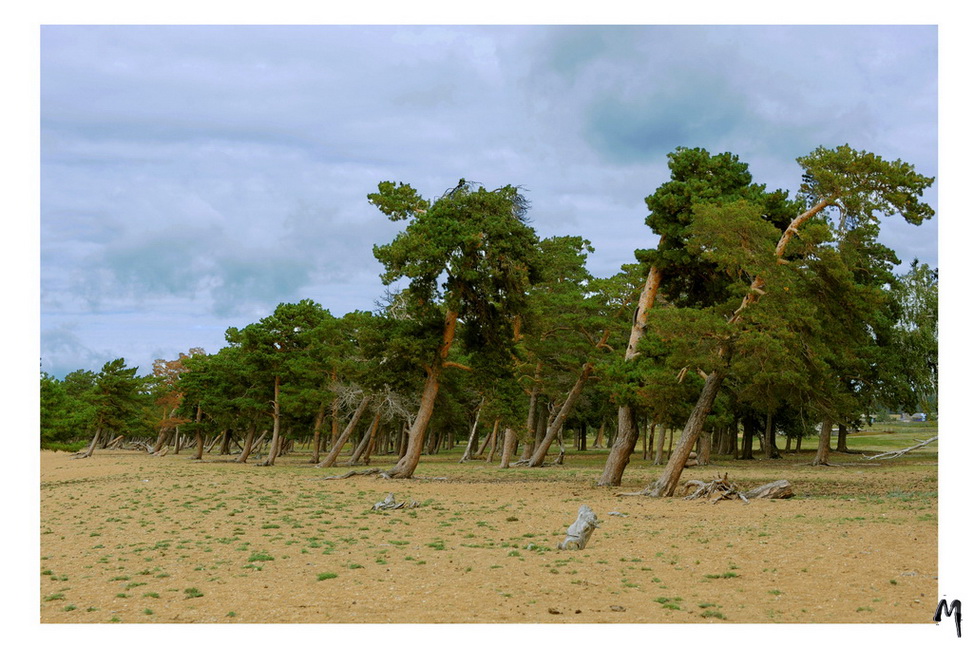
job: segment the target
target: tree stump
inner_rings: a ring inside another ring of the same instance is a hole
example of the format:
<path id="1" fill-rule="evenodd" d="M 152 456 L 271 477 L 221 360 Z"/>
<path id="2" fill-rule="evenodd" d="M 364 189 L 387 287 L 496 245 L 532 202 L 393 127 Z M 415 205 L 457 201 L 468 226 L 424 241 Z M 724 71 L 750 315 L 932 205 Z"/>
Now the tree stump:
<path id="1" fill-rule="evenodd" d="M 578 516 L 575 522 L 570 525 L 567 531 L 565 540 L 558 544 L 558 548 L 563 550 L 572 549 L 580 550 L 585 547 L 593 531 L 598 525 L 597 517 L 591 508 L 587 505 L 582 505 L 579 509 Z"/>

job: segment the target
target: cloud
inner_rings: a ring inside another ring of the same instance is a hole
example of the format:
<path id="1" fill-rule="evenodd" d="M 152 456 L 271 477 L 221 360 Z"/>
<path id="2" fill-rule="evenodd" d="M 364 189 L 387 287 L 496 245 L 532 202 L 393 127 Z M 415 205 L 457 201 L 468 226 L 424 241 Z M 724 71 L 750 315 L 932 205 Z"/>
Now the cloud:
<path id="1" fill-rule="evenodd" d="M 437 197 L 462 176 L 489 186 L 522 185 L 533 205 L 529 216 L 541 236 L 578 233 L 595 243 L 590 270 L 607 276 L 653 240 L 642 199 L 668 178 L 665 155 L 679 144 L 733 152 L 749 163 L 757 182 L 794 189 L 801 175 L 794 159 L 820 145 L 850 144 L 914 162 L 924 174 L 936 172 L 936 29 L 901 27 L 427 26 L 49 26 L 41 28 L 41 298 L 45 332 L 68 326 L 85 348 L 123 356 L 219 345 L 225 328 L 265 316 L 280 302 L 312 298 L 336 313 L 372 307 L 383 291 L 371 246 L 392 240 L 399 228 L 367 203 L 366 196 L 383 180 L 408 182 L 428 198 Z M 935 229 L 925 227 L 895 240 L 935 255 Z"/>

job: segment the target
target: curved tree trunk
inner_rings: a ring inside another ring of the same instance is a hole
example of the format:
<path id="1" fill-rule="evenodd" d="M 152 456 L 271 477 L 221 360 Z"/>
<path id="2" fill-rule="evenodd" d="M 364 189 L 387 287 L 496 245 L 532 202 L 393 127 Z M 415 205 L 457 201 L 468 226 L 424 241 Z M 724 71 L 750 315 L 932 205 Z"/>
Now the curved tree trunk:
<path id="1" fill-rule="evenodd" d="M 483 397 L 476 410 L 476 414 L 471 428 L 466 447 L 459 463 L 463 463 L 470 459 L 474 458 L 476 454 L 473 450 L 476 440 L 476 435 L 481 412 L 487 398 Z"/>
<path id="2" fill-rule="evenodd" d="M 381 417 L 381 411 L 377 411 L 369 428 L 367 433 L 363 436 L 361 441 L 347 464 L 355 465 L 359 463 L 366 449 L 374 443 Z"/>
<path id="3" fill-rule="evenodd" d="M 725 376 L 725 369 L 719 368 L 708 375 L 696 404 L 684 428 L 675 452 L 671 456 L 663 474 L 643 492 L 654 497 L 671 496 L 677 487 L 679 478 L 694 444 L 702 429 L 703 424 L 712 407 Z M 799 227 L 830 204 L 832 198 L 828 197 L 822 200 L 791 221 L 787 228 L 780 238 L 775 249 L 775 255 L 780 263 L 787 245 L 797 232 Z M 732 326 L 740 320 L 743 311 L 758 300 L 760 295 L 764 293 L 765 281 L 763 277 L 758 275 L 751 282 L 750 289 L 742 300 L 741 304 L 728 320 L 728 324 Z M 730 350 L 728 343 L 724 343 L 720 350 L 720 357 L 726 356 Z"/>
<path id="4" fill-rule="evenodd" d="M 86 450 L 75 454 L 75 458 L 88 458 L 92 455 L 101 436 L 102 430 L 99 425 L 89 445 Z"/>
<path id="5" fill-rule="evenodd" d="M 724 370 L 720 369 L 712 372 L 708 375 L 696 404 L 685 425 L 681 436 L 662 474 L 651 486 L 646 489 L 646 494 L 655 497 L 671 496 L 675 492 L 681 473 L 702 430 L 706 417 L 711 410 L 725 375 Z"/>
<path id="6" fill-rule="evenodd" d="M 432 363 L 427 369 L 427 375 L 417 415 L 408 434 L 408 444 L 404 454 L 393 468 L 386 473 L 391 478 L 411 478 L 419 462 L 422 451 L 425 434 L 432 416 L 439 387 L 441 374 L 455 336 L 458 317 L 458 312 L 448 310 L 445 317 L 445 323 L 442 343 Z"/>
<path id="7" fill-rule="evenodd" d="M 254 447 L 255 426 L 251 425 L 248 429 L 240 455 L 236 460 L 237 463 L 246 463 L 248 458 Z"/>
<path id="8" fill-rule="evenodd" d="M 625 406 L 618 409 L 618 432 L 602 473 L 596 484 L 600 486 L 618 486 L 621 482 L 622 475 L 636 446 L 639 434 L 636 418 L 636 413 L 633 407 Z M 665 437 L 664 432 L 660 438 Z"/>
<path id="9" fill-rule="evenodd" d="M 604 486 L 616 486 L 620 484 L 622 475 L 636 446 L 638 435 L 635 408 L 629 404 L 621 404 L 618 409 L 617 432 L 602 474 L 596 484 Z M 631 361 L 637 354 L 637 347 L 645 333 L 649 309 L 653 307 L 662 279 L 662 271 L 654 265 L 650 270 L 640 296 L 625 354 L 625 361 Z M 659 243 L 664 241 L 664 234 Z"/>
<path id="10" fill-rule="evenodd" d="M 357 425 L 369 402 L 370 398 L 366 395 L 360 402 L 351 419 L 332 447 L 327 456 L 321 462 L 316 465 L 317 468 L 324 468 L 334 466 L 340 452 Z"/>
<path id="11" fill-rule="evenodd" d="M 546 435 L 534 452 L 528 466 L 537 467 L 542 465 L 549 448 L 562 429 L 565 422 L 572 410 L 594 368 L 593 362 L 588 362 L 583 366 L 581 374 L 572 388 L 554 420 L 548 428 Z"/>

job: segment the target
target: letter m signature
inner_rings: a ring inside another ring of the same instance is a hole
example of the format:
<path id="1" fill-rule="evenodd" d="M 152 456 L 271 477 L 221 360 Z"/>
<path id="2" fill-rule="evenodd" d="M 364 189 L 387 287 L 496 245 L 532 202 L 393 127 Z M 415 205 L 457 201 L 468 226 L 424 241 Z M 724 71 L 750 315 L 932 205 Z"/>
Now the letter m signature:
<path id="1" fill-rule="evenodd" d="M 947 606 L 947 601 L 943 598 L 938 605 L 933 620 L 937 623 L 941 621 L 942 614 L 945 609 L 946 617 L 954 616 L 956 627 L 957 637 L 961 637 L 961 602 L 958 600 L 953 600 L 949 606 Z"/>

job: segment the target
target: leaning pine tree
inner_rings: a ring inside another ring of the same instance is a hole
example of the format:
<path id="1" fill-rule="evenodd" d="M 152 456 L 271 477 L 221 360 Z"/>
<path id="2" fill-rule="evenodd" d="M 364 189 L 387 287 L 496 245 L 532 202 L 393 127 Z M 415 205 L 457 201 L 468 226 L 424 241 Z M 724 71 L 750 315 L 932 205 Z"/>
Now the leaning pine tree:
<path id="1" fill-rule="evenodd" d="M 900 160 L 889 162 L 872 153 L 857 151 L 845 145 L 832 149 L 819 148 L 807 156 L 797 159 L 804 170 L 801 192 L 808 207 L 794 219 L 780 237 L 772 253 L 778 263 L 784 263 L 785 250 L 806 224 L 816 218 L 823 218 L 829 210 L 837 212 L 839 219 L 867 220 L 877 222 L 879 216 L 899 214 L 908 222 L 917 226 L 934 215 L 932 208 L 920 200 L 923 192 L 935 179 L 918 174 L 911 165 Z M 682 471 L 726 376 L 726 367 L 722 364 L 708 374 L 698 399 L 669 461 L 660 477 L 641 492 L 654 497 L 672 496 Z M 733 330 L 738 327 L 746 310 L 764 295 L 780 288 L 771 285 L 766 276 L 758 273 L 753 278 L 739 306 L 727 319 L 727 334 L 721 344 L 720 355 L 725 358 L 731 354 Z M 709 241 L 698 241 L 697 249 L 711 254 L 732 256 L 747 255 L 747 238 L 736 237 L 731 245 L 728 236 L 717 227 L 706 228 L 698 219 L 695 235 L 704 239 L 709 235 L 715 238 Z M 753 209 L 738 205 L 731 209 L 741 216 Z M 712 218 L 711 224 L 718 223 L 717 218 Z"/>
<path id="2" fill-rule="evenodd" d="M 444 370 L 458 364 L 448 359 L 461 322 L 467 347 L 492 353 L 513 344 L 512 320 L 524 309 L 526 290 L 536 276 L 537 235 L 524 219 L 529 203 L 510 185 L 491 191 L 462 180 L 434 202 L 422 198 L 409 184 L 380 182 L 378 192 L 367 196 L 372 204 L 394 221 L 405 220 L 409 224 L 391 243 L 373 248 L 376 258 L 386 267 L 381 279 L 387 285 L 404 278 L 410 280 L 405 294 L 411 314 L 423 334 L 416 344 L 417 360 L 426 374 L 418 411 L 409 432 L 406 453 L 387 474 L 393 478 L 411 478 L 418 464 Z"/>

